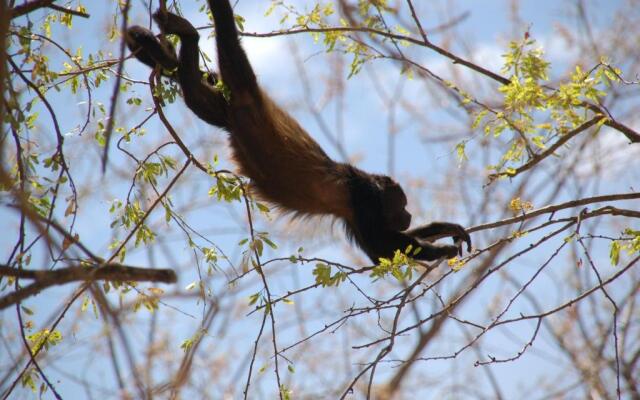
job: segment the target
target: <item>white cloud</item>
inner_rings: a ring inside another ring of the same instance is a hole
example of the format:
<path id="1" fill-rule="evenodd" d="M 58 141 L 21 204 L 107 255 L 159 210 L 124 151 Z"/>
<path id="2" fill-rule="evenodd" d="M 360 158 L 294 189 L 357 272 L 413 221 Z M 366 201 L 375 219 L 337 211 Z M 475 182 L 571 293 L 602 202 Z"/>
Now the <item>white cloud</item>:
<path id="1" fill-rule="evenodd" d="M 593 176 L 598 175 L 613 180 L 621 179 L 621 175 L 637 173 L 637 168 L 640 158 L 640 147 L 633 145 L 629 145 L 629 140 L 620 132 L 611 128 L 604 126 L 597 135 L 595 145 L 590 146 L 591 155 L 582 162 L 577 168 L 576 172 L 578 176 L 588 180 L 593 179 Z"/>

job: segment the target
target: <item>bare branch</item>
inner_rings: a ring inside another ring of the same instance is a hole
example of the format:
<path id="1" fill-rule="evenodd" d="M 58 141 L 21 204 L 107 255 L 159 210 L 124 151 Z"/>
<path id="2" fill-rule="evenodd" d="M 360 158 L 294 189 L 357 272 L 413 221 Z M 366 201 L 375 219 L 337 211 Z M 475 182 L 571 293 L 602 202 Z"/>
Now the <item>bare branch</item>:
<path id="1" fill-rule="evenodd" d="M 33 0 L 35 1 L 28 2 L 17 6 L 11 9 L 10 11 L 11 19 L 16 18 L 34 11 L 38 9 L 48 7 L 53 4 L 55 0 Z"/>
<path id="2" fill-rule="evenodd" d="M 538 154 L 534 154 L 531 160 L 516 169 L 512 172 L 502 172 L 490 175 L 489 178 L 490 182 L 502 176 L 514 177 L 530 169 L 546 158 L 554 153 L 559 148 L 580 133 L 588 129 L 596 124 L 604 118 L 606 118 L 602 115 L 598 115 L 593 118 L 583 123 L 579 126 L 563 135 L 560 139 L 542 153 Z"/>
<path id="3" fill-rule="evenodd" d="M 51 4 L 47 7 L 53 9 L 60 12 L 84 18 L 90 18 L 90 15 L 86 13 L 79 11 L 67 8 L 53 4 Z"/>
<path id="4" fill-rule="evenodd" d="M 77 16 L 84 18 L 88 18 L 91 16 L 89 14 L 76 10 L 69 9 L 64 7 L 53 4 L 56 0 L 35 0 L 17 6 L 9 11 L 11 19 L 19 17 L 27 14 L 39 9 L 44 8 L 50 8 L 60 12 Z"/>
<path id="5" fill-rule="evenodd" d="M 151 269 L 113 264 L 94 268 L 77 266 L 54 270 L 27 270 L 15 268 L 5 265 L 0 265 L 0 276 L 9 276 L 35 280 L 35 282 L 0 298 L 0 310 L 34 295 L 47 288 L 52 286 L 65 284 L 76 281 L 82 281 L 89 282 L 102 280 L 126 282 L 124 281 L 176 283 L 177 279 L 175 272 L 170 269 Z"/>
<path id="6" fill-rule="evenodd" d="M 512 224 L 536 217 L 545 214 L 552 214 L 558 211 L 600 202 L 619 201 L 625 200 L 640 199 L 640 193 L 626 193 L 628 194 L 604 195 L 574 200 L 559 204 L 540 208 L 517 216 L 499 221 L 474 226 L 467 229 L 468 232 L 474 232 Z M 629 210 L 620 210 L 610 207 L 612 211 L 608 214 L 615 215 L 622 215 L 632 217 L 640 218 L 640 212 Z"/>

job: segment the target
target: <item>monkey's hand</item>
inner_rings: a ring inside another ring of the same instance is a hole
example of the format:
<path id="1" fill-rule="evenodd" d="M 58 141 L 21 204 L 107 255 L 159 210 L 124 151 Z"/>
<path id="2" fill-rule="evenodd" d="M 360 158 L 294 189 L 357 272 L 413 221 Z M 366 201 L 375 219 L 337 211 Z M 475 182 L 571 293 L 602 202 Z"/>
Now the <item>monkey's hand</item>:
<path id="1" fill-rule="evenodd" d="M 472 249 L 471 239 L 470 236 L 462 226 L 455 224 L 455 230 L 458 232 L 452 236 L 454 244 L 458 249 L 458 255 L 462 257 L 462 252 L 463 242 L 467 244 L 467 252 L 471 253 Z"/>
<path id="2" fill-rule="evenodd" d="M 410 236 L 421 242 L 428 242 L 430 243 L 441 238 L 448 237 L 452 237 L 454 242 L 454 246 L 449 246 L 457 249 L 457 254 L 461 256 L 462 254 L 462 244 L 464 241 L 467 245 L 467 251 L 471 253 L 472 246 L 470 236 L 462 226 L 458 224 L 445 222 L 435 222 L 404 232 Z"/>

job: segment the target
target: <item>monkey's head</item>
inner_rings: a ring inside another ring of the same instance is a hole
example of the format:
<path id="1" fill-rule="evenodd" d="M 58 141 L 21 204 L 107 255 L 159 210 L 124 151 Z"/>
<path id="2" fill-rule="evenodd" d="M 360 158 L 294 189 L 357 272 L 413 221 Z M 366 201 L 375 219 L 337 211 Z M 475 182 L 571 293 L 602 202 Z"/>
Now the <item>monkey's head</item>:
<path id="1" fill-rule="evenodd" d="M 409 228 L 411 220 L 411 215 L 405 208 L 407 204 L 407 197 L 399 184 L 389 177 L 384 175 L 370 174 L 350 165 L 344 165 L 347 169 L 349 191 L 351 195 L 351 206 L 354 212 L 353 229 L 363 235 L 376 234 L 387 231 L 401 232 Z"/>
<path id="2" fill-rule="evenodd" d="M 400 185 L 388 176 L 375 176 L 380 192 L 381 213 L 384 219 L 384 225 L 387 229 L 395 231 L 403 231 L 409 228 L 411 221 L 411 214 L 406 210 L 407 198 L 403 190 Z"/>

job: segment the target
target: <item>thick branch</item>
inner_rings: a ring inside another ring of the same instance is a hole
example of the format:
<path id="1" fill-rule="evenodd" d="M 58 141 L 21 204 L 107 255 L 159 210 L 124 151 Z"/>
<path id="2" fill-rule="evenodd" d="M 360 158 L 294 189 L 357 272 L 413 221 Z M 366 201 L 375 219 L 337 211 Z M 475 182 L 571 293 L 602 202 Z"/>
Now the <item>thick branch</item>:
<path id="1" fill-rule="evenodd" d="M 631 143 L 640 143 L 640 134 L 634 130 L 623 124 L 615 120 L 608 112 L 597 105 L 586 102 L 582 102 L 581 106 L 582 106 L 592 111 L 597 114 L 601 114 L 605 113 L 608 117 L 604 124 L 605 125 L 617 130 L 627 137 Z M 618 78 L 622 79 L 621 77 Z"/>
<path id="2" fill-rule="evenodd" d="M 362 32 L 381 36 L 400 41 L 404 41 L 431 49 L 449 59 L 455 64 L 463 65 L 492 79 L 506 86 L 511 82 L 506 78 L 471 62 L 461 58 L 450 52 L 430 42 L 414 38 L 413 37 L 389 32 L 366 27 L 329 27 L 325 28 L 300 28 L 278 31 L 267 33 L 258 33 L 242 32 L 241 36 L 258 37 L 267 37 L 307 33 L 349 32 Z"/>
<path id="3" fill-rule="evenodd" d="M 71 9 L 66 8 L 61 6 L 58 6 L 54 4 L 52 4 L 47 7 L 52 9 L 66 14 L 70 14 L 76 16 L 84 18 L 90 18 L 90 15 L 86 13 L 79 11 Z"/>
<path id="4" fill-rule="evenodd" d="M 11 19 L 19 17 L 41 8 L 49 7 L 56 0 L 33 0 L 35 1 L 28 2 L 17 6 L 10 10 Z"/>
<path id="5" fill-rule="evenodd" d="M 632 143 L 640 143 L 640 134 L 635 131 L 627 126 L 612 119 L 608 119 L 604 124 L 612 128 L 617 130 L 627 137 Z"/>
<path id="6" fill-rule="evenodd" d="M 372 35 L 376 35 L 399 41 L 404 41 L 430 49 L 449 59 L 455 64 L 462 65 L 487 77 L 503 85 L 510 85 L 510 80 L 502 75 L 498 74 L 460 57 L 441 47 L 431 42 L 425 37 L 418 39 L 407 35 L 397 34 L 385 31 L 367 27 L 324 27 L 322 28 L 300 28 L 269 32 L 270 33 L 242 32 L 241 35 L 251 37 L 271 37 L 276 36 L 309 33 L 348 32 L 364 32 Z M 640 143 L 640 133 L 617 121 L 599 106 L 583 102 L 582 106 L 589 109 L 597 114 L 606 114 L 610 117 L 604 124 L 622 133 L 633 143 Z M 550 87 L 548 89 L 556 90 Z"/>
<path id="7" fill-rule="evenodd" d="M 491 181 L 501 176 L 505 176 L 514 177 L 530 169 L 544 159 L 553 154 L 559 148 L 575 136 L 598 123 L 601 119 L 606 118 L 602 115 L 598 115 L 565 134 L 556 142 L 542 153 L 534 155 L 532 159 L 512 172 L 505 172 L 489 175 L 490 182 Z"/>
<path id="8" fill-rule="evenodd" d="M 60 12 L 66 13 L 85 18 L 89 18 L 88 14 L 53 4 L 57 0 L 35 0 L 17 6 L 10 10 L 11 19 L 19 17 L 27 14 L 39 9 L 44 8 L 50 8 Z"/>
<path id="9" fill-rule="evenodd" d="M 6 265 L 0 265 L 0 276 L 9 276 L 35 280 L 35 282 L 27 286 L 0 298 L 0 310 L 36 294 L 42 290 L 52 286 L 65 284 L 76 281 L 96 281 L 100 280 L 119 281 L 153 282 L 174 283 L 178 280 L 175 273 L 172 269 L 151 269 L 127 266 L 116 264 L 111 264 L 96 268 L 88 267 L 72 267 L 54 270 L 28 270 L 13 268 Z"/>
<path id="10" fill-rule="evenodd" d="M 557 211 L 586 205 L 601 202 L 628 200 L 636 199 L 640 199 L 640 193 L 628 193 L 624 194 L 607 195 L 591 197 L 582 199 L 574 200 L 559 204 L 540 208 L 514 217 L 490 223 L 478 225 L 467 229 L 468 232 L 472 232 L 489 229 L 516 223 L 545 214 L 551 214 Z M 612 215 L 624 215 L 634 217 L 640 217 L 640 212 L 636 213 L 626 210 L 620 213 L 611 212 Z"/>

